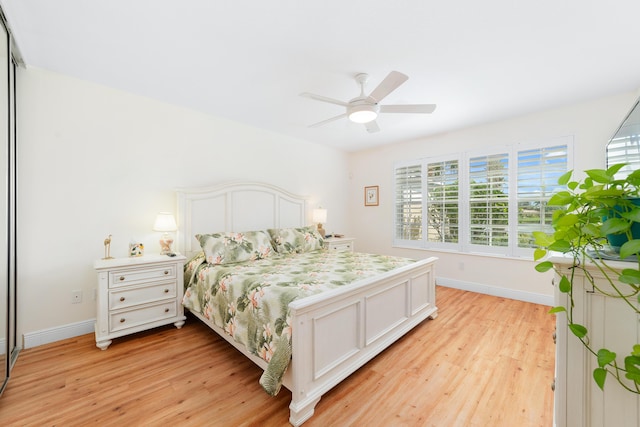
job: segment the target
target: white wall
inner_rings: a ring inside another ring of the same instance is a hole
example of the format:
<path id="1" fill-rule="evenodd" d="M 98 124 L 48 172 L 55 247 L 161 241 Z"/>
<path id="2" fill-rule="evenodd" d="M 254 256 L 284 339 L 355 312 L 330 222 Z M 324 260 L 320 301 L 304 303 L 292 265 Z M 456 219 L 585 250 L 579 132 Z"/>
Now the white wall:
<path id="1" fill-rule="evenodd" d="M 144 242 L 148 252 L 159 252 L 158 235 L 150 230 L 158 210 L 175 212 L 175 188 L 205 185 L 234 180 L 247 180 L 267 182 L 313 198 L 312 209 L 316 202 L 329 210 L 327 230 L 347 231 L 347 154 L 337 150 L 286 137 L 233 122 L 35 68 L 18 70 L 19 164 L 18 265 L 18 335 L 30 333 L 95 318 L 94 286 L 97 282 L 92 263 L 103 256 L 103 239 L 112 233 L 112 256 L 125 256 L 131 238 Z M 71 290 L 83 290 L 82 304 L 71 304 Z"/>
<path id="2" fill-rule="evenodd" d="M 394 163 L 400 160 L 407 160 L 521 142 L 540 140 L 569 135 L 574 135 L 574 170 L 605 167 L 605 147 L 608 140 L 629 111 L 638 96 L 633 92 L 551 110 L 409 142 L 396 144 L 351 154 L 349 159 L 350 183 L 349 207 L 351 220 L 349 229 L 357 239 L 356 246 L 358 250 L 417 258 L 438 255 L 437 275 L 440 279 L 440 283 L 538 302 L 551 303 L 553 291 L 550 285 L 550 274 L 542 275 L 533 269 L 535 262 L 527 259 L 511 259 L 449 252 L 402 249 L 392 247 L 393 184 L 392 175 Z M 380 185 L 380 207 L 363 207 L 363 188 L 370 185 Z"/>

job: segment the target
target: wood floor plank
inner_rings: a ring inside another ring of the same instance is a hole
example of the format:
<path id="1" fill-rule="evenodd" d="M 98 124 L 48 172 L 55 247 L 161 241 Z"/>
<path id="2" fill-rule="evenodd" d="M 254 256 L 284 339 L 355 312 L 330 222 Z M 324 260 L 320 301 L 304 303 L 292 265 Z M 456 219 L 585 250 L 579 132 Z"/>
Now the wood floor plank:
<path id="1" fill-rule="evenodd" d="M 550 387 L 554 371 L 553 316 L 548 314 L 548 307 L 442 287 L 438 287 L 439 318 L 424 322 L 325 395 L 317 405 L 315 415 L 304 425 L 309 427 L 334 426 L 544 426 L 552 426 L 553 394 Z M 275 398 L 268 396 L 259 385 L 260 369 L 196 319 L 190 316 L 182 330 L 167 326 L 115 340 L 107 351 L 99 351 L 91 334 L 25 350 L 19 356 L 7 388 L 0 400 L 0 425 L 23 426 L 154 426 L 169 425 L 192 426 L 257 426 L 276 427 L 288 425 L 290 392 L 284 388 Z"/>

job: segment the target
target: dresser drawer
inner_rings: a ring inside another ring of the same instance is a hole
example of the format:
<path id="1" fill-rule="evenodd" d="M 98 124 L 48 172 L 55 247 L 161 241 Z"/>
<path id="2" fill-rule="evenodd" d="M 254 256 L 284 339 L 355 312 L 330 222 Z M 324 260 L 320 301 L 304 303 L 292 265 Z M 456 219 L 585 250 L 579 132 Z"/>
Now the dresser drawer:
<path id="1" fill-rule="evenodd" d="M 171 318 L 176 316 L 177 308 L 177 302 L 175 299 L 164 303 L 130 310 L 125 310 L 115 313 L 110 313 L 109 324 L 110 332 L 114 332 L 144 324 L 161 320 L 167 318 Z"/>
<path id="2" fill-rule="evenodd" d="M 130 288 L 119 288 L 109 291 L 109 310 L 125 308 L 137 305 L 163 300 L 169 298 L 176 299 L 176 280 L 150 286 L 145 286 Z"/>
<path id="3" fill-rule="evenodd" d="M 162 266 L 133 269 L 116 270 L 109 272 L 109 287 L 111 288 L 160 280 L 161 279 L 173 279 L 177 278 L 175 264 Z"/>

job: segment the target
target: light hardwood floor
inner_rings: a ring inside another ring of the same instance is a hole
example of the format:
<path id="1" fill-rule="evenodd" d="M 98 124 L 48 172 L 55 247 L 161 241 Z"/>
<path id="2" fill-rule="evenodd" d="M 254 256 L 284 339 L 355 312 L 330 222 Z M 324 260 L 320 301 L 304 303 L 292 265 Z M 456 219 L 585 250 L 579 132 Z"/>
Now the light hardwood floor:
<path id="1" fill-rule="evenodd" d="M 437 287 L 439 318 L 427 320 L 325 395 L 317 405 L 315 414 L 304 426 L 552 426 L 553 393 L 550 387 L 554 371 L 553 316 L 548 314 L 548 307 L 452 289 Z M 8 386 L 0 400 L 0 425 L 51 426 L 148 426 L 161 425 L 200 426 L 288 426 L 290 392 L 284 388 L 275 399 L 263 392 L 258 383 L 261 371 L 196 319 L 190 317 L 181 331 L 169 326 L 118 339 L 105 352 L 96 348 L 93 334 L 86 335 L 26 350 L 20 354 Z"/>

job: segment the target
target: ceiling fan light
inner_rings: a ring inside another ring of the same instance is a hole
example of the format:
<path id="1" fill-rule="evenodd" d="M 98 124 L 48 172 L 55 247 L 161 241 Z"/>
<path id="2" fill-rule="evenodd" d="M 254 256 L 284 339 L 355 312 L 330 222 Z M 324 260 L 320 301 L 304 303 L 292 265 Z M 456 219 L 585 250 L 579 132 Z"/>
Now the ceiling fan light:
<path id="1" fill-rule="evenodd" d="M 359 106 L 353 108 L 349 115 L 349 119 L 353 122 L 362 124 L 370 122 L 377 118 L 377 112 L 373 109 L 368 106 Z"/>

